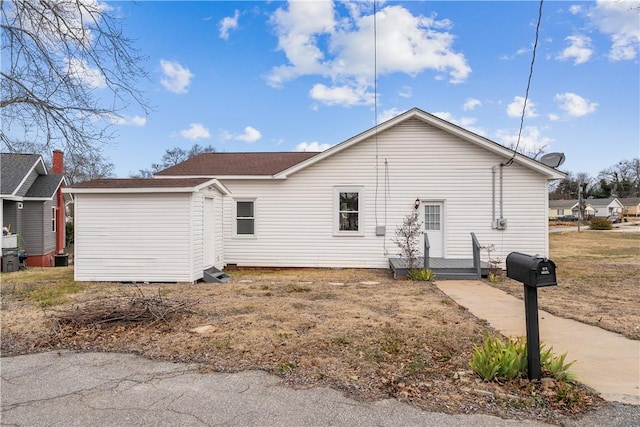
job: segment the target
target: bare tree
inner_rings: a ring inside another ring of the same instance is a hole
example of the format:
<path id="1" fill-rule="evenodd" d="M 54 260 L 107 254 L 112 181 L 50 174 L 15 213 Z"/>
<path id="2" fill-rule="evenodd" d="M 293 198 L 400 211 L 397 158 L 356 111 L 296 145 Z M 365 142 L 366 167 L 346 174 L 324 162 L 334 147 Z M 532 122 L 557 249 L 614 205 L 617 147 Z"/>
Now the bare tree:
<path id="1" fill-rule="evenodd" d="M 16 151 L 15 143 L 22 140 L 39 141 L 47 152 L 59 147 L 68 155 L 94 149 L 112 137 L 111 126 L 122 119 L 121 113 L 133 104 L 146 115 L 149 107 L 136 86 L 138 79 L 148 77 L 141 65 L 144 61 L 129 39 L 124 36 L 113 7 L 97 0 L 0 0 L 2 55 L 2 66 L 0 72 L 0 117 L 2 121 L 0 139 L 9 151 Z"/>
<path id="2" fill-rule="evenodd" d="M 418 211 L 414 210 L 404 218 L 402 226 L 398 227 L 392 240 L 401 250 L 401 255 L 406 258 L 407 265 L 410 270 L 417 268 L 417 261 L 421 254 L 419 246 L 421 231 L 422 233 L 422 222 L 419 220 Z"/>
<path id="3" fill-rule="evenodd" d="M 198 144 L 195 144 L 188 150 L 178 147 L 167 149 L 162 157 L 161 162 L 152 164 L 150 169 L 140 169 L 138 173 L 132 175 L 132 177 L 141 178 L 150 178 L 161 170 L 168 168 L 198 155 L 205 153 L 211 153 L 217 151 L 212 145 L 202 146 Z"/>

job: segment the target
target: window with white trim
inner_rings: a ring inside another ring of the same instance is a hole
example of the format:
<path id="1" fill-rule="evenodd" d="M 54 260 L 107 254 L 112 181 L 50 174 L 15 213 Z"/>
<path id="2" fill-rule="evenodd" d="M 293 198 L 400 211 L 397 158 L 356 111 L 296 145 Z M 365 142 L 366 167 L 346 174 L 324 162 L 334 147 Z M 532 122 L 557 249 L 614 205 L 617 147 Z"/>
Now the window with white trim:
<path id="1" fill-rule="evenodd" d="M 255 200 L 238 200 L 236 203 L 236 235 L 243 236 L 251 236 L 255 235 Z"/>
<path id="2" fill-rule="evenodd" d="M 564 209 L 557 209 L 556 212 L 558 216 L 563 216 L 564 214 Z"/>
<path id="3" fill-rule="evenodd" d="M 334 233 L 338 235 L 363 235 L 364 231 L 363 218 L 363 199 L 364 191 L 363 187 L 334 187 Z"/>
<path id="4" fill-rule="evenodd" d="M 56 207 L 52 207 L 51 212 L 51 221 L 52 227 L 51 231 L 54 232 L 56 232 L 56 218 Z"/>

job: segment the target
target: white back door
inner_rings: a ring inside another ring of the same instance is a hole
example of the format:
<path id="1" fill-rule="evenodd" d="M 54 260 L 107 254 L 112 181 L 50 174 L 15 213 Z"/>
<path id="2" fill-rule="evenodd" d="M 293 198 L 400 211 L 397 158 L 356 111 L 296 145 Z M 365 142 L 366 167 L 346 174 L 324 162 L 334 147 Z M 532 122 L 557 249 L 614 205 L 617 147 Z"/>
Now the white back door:
<path id="1" fill-rule="evenodd" d="M 430 247 L 429 252 L 429 256 L 435 258 L 440 258 L 444 257 L 444 235 L 443 212 L 443 202 L 425 202 L 422 204 L 423 212 L 423 227 L 428 237 Z"/>

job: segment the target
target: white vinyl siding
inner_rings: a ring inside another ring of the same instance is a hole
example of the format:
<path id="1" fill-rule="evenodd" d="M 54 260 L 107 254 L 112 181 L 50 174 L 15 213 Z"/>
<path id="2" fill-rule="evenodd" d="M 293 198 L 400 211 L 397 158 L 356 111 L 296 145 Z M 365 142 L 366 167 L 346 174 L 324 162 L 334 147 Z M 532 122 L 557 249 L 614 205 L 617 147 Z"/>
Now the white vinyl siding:
<path id="1" fill-rule="evenodd" d="M 142 194 L 75 194 L 75 279 L 80 281 L 191 282 L 202 277 L 202 220 L 203 198 L 201 193 L 146 193 Z"/>
<path id="2" fill-rule="evenodd" d="M 470 233 L 475 232 L 481 244 L 495 244 L 497 255 L 503 259 L 512 251 L 548 255 L 547 178 L 516 163 L 503 168 L 504 217 L 509 221 L 505 231 L 492 229 L 492 168 L 507 160 L 414 118 L 379 134 L 377 148 L 373 138 L 363 141 L 282 180 L 225 180 L 224 183 L 236 199 L 260 195 L 259 232 L 254 239 L 235 239 L 233 209 L 226 209 L 225 224 L 233 224 L 225 233 L 225 258 L 228 263 L 251 266 L 330 267 L 363 267 L 388 268 L 388 258 L 396 256 L 400 251 L 392 241 L 395 231 L 405 216 L 413 212 L 415 199 L 445 201 L 444 256 L 448 258 L 472 258 Z M 359 201 L 363 209 L 359 220 L 363 239 L 345 239 L 335 235 L 335 188 L 353 186 L 357 183 L 363 190 Z M 386 226 L 386 236 L 376 236 L 376 226 Z M 498 203 L 498 183 L 496 178 L 496 212 Z"/>

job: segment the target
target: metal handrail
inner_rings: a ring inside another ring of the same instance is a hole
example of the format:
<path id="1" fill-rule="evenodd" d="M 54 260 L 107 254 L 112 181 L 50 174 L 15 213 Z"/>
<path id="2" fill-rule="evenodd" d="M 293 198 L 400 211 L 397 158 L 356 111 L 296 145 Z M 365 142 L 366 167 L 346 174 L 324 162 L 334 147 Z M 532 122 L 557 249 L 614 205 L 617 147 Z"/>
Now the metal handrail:
<path id="1" fill-rule="evenodd" d="M 429 266 L 429 253 L 430 245 L 427 232 L 425 231 L 423 233 L 424 237 L 424 241 L 423 262 L 423 268 L 428 270 Z"/>
<path id="2" fill-rule="evenodd" d="M 475 233 L 471 232 L 472 241 L 473 263 L 474 268 L 476 272 L 477 278 L 480 279 L 481 277 L 481 266 L 480 251 L 481 247 Z"/>

